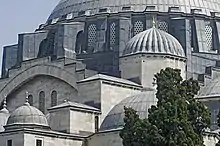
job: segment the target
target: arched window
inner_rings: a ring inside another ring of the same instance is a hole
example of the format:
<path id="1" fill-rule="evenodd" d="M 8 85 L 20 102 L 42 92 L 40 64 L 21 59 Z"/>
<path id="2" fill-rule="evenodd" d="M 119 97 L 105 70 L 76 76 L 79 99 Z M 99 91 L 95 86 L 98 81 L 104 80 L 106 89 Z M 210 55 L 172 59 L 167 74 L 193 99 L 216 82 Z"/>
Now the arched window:
<path id="1" fill-rule="evenodd" d="M 28 101 L 31 106 L 33 106 L 33 95 L 28 95 Z"/>
<path id="2" fill-rule="evenodd" d="M 45 112 L 46 105 L 45 102 L 45 92 L 41 91 L 39 94 L 39 110 L 43 112 L 44 114 Z"/>
<path id="3" fill-rule="evenodd" d="M 207 48 L 207 50 L 212 50 L 213 48 L 213 41 L 212 43 L 213 39 L 213 37 L 212 33 L 213 35 L 212 31 L 213 33 L 212 25 L 211 27 L 210 23 L 207 23 L 205 27 L 205 33 Z"/>
<path id="4" fill-rule="evenodd" d="M 51 96 L 51 107 L 56 106 L 58 101 L 57 96 L 57 92 L 56 91 L 52 91 Z"/>
<path id="5" fill-rule="evenodd" d="M 115 46 L 116 40 L 116 24 L 114 23 L 113 22 L 110 26 L 110 46 Z"/>
<path id="6" fill-rule="evenodd" d="M 136 21 L 134 24 L 134 36 L 143 31 L 144 29 L 144 25 L 142 21 Z"/>

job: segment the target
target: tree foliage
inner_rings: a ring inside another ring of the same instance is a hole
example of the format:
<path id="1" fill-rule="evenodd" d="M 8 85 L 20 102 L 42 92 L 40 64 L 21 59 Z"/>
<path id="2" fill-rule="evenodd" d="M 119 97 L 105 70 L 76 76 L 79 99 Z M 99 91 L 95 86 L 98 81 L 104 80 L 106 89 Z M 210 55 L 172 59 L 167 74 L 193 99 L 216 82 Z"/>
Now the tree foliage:
<path id="1" fill-rule="evenodd" d="M 219 127 L 220 127 L 220 110 L 217 116 L 217 122 Z M 220 146 L 220 139 L 217 144 L 216 145 L 216 146 Z"/>
<path id="2" fill-rule="evenodd" d="M 200 88 L 198 82 L 192 79 L 187 80 L 183 80 L 180 74 L 180 70 L 170 68 L 166 68 L 155 75 L 155 77 L 157 84 L 157 90 L 156 97 L 158 101 L 157 105 L 150 108 L 149 111 L 148 119 L 140 119 L 137 113 L 133 109 L 125 107 L 125 116 L 124 120 L 125 124 L 123 129 L 120 133 L 120 136 L 123 140 L 123 145 L 126 146 L 203 146 L 203 139 L 202 134 L 203 130 L 209 126 L 210 122 L 210 114 L 208 110 L 201 102 L 197 101 L 194 97 L 198 92 Z"/>

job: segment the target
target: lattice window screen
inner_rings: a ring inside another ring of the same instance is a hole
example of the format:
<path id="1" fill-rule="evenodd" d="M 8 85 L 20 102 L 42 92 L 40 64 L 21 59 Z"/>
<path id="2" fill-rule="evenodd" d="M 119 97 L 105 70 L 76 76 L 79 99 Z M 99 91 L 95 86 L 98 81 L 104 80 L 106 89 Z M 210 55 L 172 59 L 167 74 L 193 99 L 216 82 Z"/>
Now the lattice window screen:
<path id="1" fill-rule="evenodd" d="M 134 24 L 134 36 L 143 31 L 144 30 L 144 26 L 143 22 L 139 21 L 136 21 Z"/>
<path id="2" fill-rule="evenodd" d="M 207 50 L 212 50 L 213 48 L 213 44 L 212 39 L 213 41 L 212 30 L 213 32 L 212 27 L 210 24 L 206 24 L 205 29 L 206 42 L 207 46 Z"/>
<path id="3" fill-rule="evenodd" d="M 159 21 L 158 24 L 158 29 L 162 30 L 163 31 L 168 32 L 168 24 L 164 21 Z"/>
<path id="4" fill-rule="evenodd" d="M 114 46 L 116 42 L 116 24 L 114 23 L 113 22 L 110 26 L 110 46 Z"/>
<path id="5" fill-rule="evenodd" d="M 97 29 L 95 24 L 91 24 L 90 26 L 89 24 L 88 31 L 88 46 L 90 47 L 95 45 L 97 36 Z"/>

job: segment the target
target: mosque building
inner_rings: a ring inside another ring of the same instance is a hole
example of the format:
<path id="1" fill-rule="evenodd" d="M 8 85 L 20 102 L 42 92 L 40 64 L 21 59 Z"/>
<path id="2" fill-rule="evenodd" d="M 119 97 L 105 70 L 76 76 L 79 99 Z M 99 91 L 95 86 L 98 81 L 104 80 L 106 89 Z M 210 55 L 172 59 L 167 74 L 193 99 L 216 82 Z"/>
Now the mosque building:
<path id="1" fill-rule="evenodd" d="M 4 47 L 2 70 L 2 76 L 0 80 L 0 99 L 1 103 L 0 118 L 0 146 L 122 146 L 122 140 L 118 135 L 123 126 L 124 106 L 131 107 L 136 110 L 141 118 L 147 118 L 149 108 L 157 103 L 155 96 L 154 74 L 167 67 L 181 69 L 181 76 L 185 79 L 193 78 L 199 80 L 201 90 L 196 98 L 204 103 L 211 110 L 211 130 L 204 132 L 204 145 L 209 146 L 214 146 L 220 138 L 217 122 L 217 116 L 220 106 L 220 0 L 215 0 L 95 0 L 61 0 L 49 16 L 48 20 L 33 32 L 19 34 L 17 44 Z"/>

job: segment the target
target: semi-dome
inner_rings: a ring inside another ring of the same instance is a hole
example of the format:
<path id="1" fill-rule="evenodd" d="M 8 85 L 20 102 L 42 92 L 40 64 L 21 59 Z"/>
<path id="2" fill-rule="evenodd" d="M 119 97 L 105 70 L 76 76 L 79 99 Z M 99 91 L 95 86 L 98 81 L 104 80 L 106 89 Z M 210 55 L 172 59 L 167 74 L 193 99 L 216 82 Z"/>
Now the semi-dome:
<path id="1" fill-rule="evenodd" d="M 157 100 L 155 96 L 155 92 L 153 91 L 149 91 L 147 92 L 129 97 L 128 97 L 115 106 L 108 114 L 105 118 L 101 125 L 100 130 L 100 131 L 104 131 L 108 130 L 121 128 L 124 124 L 124 107 L 128 107 L 132 108 L 137 111 L 137 113 L 140 117 L 141 118 L 147 118 L 148 116 L 148 110 L 151 106 L 156 104 L 157 102 Z"/>
<path id="2" fill-rule="evenodd" d="M 220 1 L 218 0 L 180 0 L 182 1 L 176 0 L 169 1 L 157 0 L 158 1 L 152 0 L 142 0 L 144 1 L 136 0 L 85 0 L 61 0 L 55 8 L 48 19 L 49 20 L 60 18 L 65 15 L 68 14 L 72 13 L 77 16 L 79 12 L 84 11 L 90 11 L 91 14 L 96 14 L 100 12 L 100 9 L 104 8 L 108 8 L 111 12 L 115 13 L 121 11 L 123 7 L 129 7 L 131 6 L 133 11 L 142 12 L 146 9 L 146 6 L 155 6 L 155 10 L 159 11 L 160 12 L 168 12 L 169 7 L 179 7 L 180 11 L 186 13 L 190 13 L 192 8 L 193 9 L 199 9 L 205 14 L 210 15 L 210 12 L 220 12 Z"/>
<path id="3" fill-rule="evenodd" d="M 8 119 L 6 127 L 17 125 L 24 126 L 36 126 L 49 127 L 46 117 L 41 111 L 36 108 L 32 106 L 31 107 L 29 103 L 25 103 L 24 105 L 18 108 L 14 111 L 12 113 Z"/>
<path id="4" fill-rule="evenodd" d="M 181 45 L 177 39 L 168 33 L 158 29 L 155 27 L 153 27 L 140 33 L 135 36 L 128 42 L 124 51 L 123 50 L 123 55 L 129 55 L 139 53 L 149 53 L 156 54 L 173 55 L 181 57 L 185 57 L 185 54 L 183 49 Z"/>

